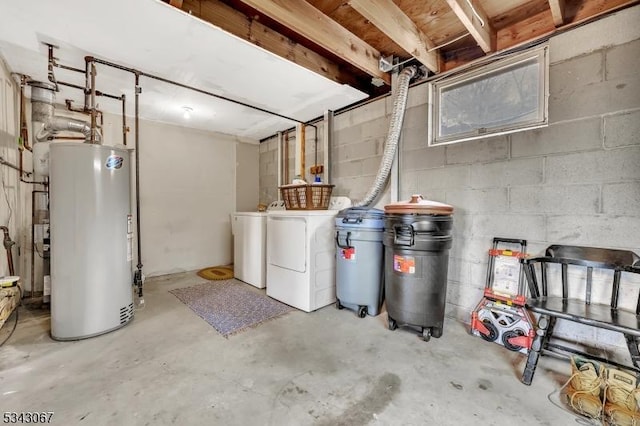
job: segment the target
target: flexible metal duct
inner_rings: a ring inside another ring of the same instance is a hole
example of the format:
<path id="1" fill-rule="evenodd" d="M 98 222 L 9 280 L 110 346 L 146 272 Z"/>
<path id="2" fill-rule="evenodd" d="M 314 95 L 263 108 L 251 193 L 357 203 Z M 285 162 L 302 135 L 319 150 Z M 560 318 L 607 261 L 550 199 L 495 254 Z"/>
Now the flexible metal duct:
<path id="1" fill-rule="evenodd" d="M 89 123 L 84 121 L 62 116 L 54 116 L 54 102 L 55 98 L 54 86 L 48 83 L 36 82 L 31 83 L 32 89 L 32 124 L 34 139 L 37 142 L 44 142 L 56 134 L 61 131 L 67 131 L 81 133 L 85 136 L 86 142 L 96 143 L 100 143 L 100 134 L 96 132 L 96 140 L 91 141 L 91 127 Z"/>
<path id="2" fill-rule="evenodd" d="M 417 69 L 414 65 L 403 69 L 400 73 L 398 78 L 397 91 L 394 101 L 390 124 L 381 163 L 376 177 L 373 184 L 364 198 L 353 205 L 356 207 L 362 207 L 369 206 L 378 196 L 383 189 L 388 178 L 392 165 L 397 147 L 403 122 L 410 80 L 417 74 Z"/>

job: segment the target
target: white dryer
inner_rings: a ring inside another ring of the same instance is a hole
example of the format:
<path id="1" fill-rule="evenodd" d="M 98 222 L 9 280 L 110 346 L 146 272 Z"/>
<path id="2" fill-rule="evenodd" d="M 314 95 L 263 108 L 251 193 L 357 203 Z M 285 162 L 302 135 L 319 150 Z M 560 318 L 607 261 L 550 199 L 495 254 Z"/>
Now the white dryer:
<path id="1" fill-rule="evenodd" d="M 264 288 L 266 284 L 266 226 L 267 212 L 236 212 L 232 218 L 232 233 L 234 237 L 234 277 L 258 288 Z M 274 201 L 268 206 L 267 211 L 280 209 L 284 210 L 284 201 Z"/>
<path id="2" fill-rule="evenodd" d="M 267 295 L 282 302 L 306 312 L 310 312 L 335 302 L 335 226 L 334 221 L 338 211 L 352 206 L 348 197 L 332 197 L 328 210 L 289 210 L 269 211 L 267 215 Z"/>

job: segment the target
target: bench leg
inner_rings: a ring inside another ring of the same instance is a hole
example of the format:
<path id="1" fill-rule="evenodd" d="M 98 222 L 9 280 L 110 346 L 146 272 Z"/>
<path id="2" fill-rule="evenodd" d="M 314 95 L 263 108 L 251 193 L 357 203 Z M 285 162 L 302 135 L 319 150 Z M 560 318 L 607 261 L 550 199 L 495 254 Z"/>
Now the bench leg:
<path id="1" fill-rule="evenodd" d="M 630 354 L 633 365 L 637 368 L 640 368 L 640 358 L 639 343 L 639 339 L 633 336 L 625 335 L 625 337 Z"/>
<path id="2" fill-rule="evenodd" d="M 541 315 L 538 321 L 536 332 L 536 336 L 533 341 L 531 349 L 529 352 L 522 378 L 522 382 L 526 385 L 531 385 L 537 364 L 542 351 L 553 328 L 555 318 L 551 318 L 547 315 Z"/>

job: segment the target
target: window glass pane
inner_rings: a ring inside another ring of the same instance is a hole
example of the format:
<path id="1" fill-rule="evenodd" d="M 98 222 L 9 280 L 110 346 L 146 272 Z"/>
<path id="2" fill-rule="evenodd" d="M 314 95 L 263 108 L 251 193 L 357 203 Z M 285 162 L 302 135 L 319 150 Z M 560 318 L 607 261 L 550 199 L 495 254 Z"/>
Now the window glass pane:
<path id="1" fill-rule="evenodd" d="M 540 85 L 541 85 L 539 69 L 540 65 L 536 57 L 505 69 L 495 71 L 449 87 L 443 88 L 440 92 L 440 115 L 438 136 L 442 138 L 458 134 L 472 133 L 477 134 L 493 129 L 540 120 L 539 101 Z"/>
<path id="2" fill-rule="evenodd" d="M 472 70 L 436 80 L 429 85 L 429 114 L 430 119 L 429 132 L 429 145 L 447 144 L 507 134 L 542 127 L 548 125 L 548 45 L 543 45 L 526 51 L 500 58 Z"/>

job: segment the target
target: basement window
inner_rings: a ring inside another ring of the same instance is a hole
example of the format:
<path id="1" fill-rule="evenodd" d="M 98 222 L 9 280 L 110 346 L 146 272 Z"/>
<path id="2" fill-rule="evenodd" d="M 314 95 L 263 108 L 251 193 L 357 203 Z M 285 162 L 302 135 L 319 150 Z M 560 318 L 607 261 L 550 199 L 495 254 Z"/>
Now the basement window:
<path id="1" fill-rule="evenodd" d="M 466 141 L 511 133 L 546 126 L 548 122 L 548 45 L 531 50 L 496 61 L 467 73 L 444 78 L 430 84 L 429 97 L 429 145 L 432 146 Z"/>

